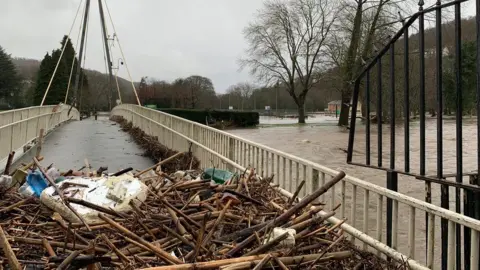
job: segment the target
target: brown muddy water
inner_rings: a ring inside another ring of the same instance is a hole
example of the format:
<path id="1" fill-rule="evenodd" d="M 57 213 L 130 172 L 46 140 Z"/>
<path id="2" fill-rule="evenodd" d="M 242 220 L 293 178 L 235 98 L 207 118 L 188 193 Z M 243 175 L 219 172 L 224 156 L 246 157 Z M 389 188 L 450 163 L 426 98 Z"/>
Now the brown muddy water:
<path id="1" fill-rule="evenodd" d="M 334 122 L 329 121 L 322 124 L 290 125 L 279 125 L 263 126 L 253 129 L 240 129 L 228 131 L 231 133 L 258 143 L 266 145 L 296 156 L 307 159 L 330 168 L 344 171 L 348 174 L 379 186 L 386 187 L 386 172 L 378 170 L 356 166 L 346 164 L 346 151 L 348 140 L 348 130 L 336 126 Z M 476 118 L 465 118 L 463 126 L 463 172 L 469 172 L 477 169 L 477 133 Z M 443 120 L 443 158 L 444 174 L 456 173 L 456 131 L 455 120 Z M 437 127 L 436 120 L 432 118 L 427 118 L 426 125 L 426 163 L 427 175 L 435 175 L 437 163 Z M 398 183 L 399 192 L 423 201 L 425 196 L 425 185 L 423 181 L 407 176 L 399 176 Z M 421 211 L 416 212 L 415 258 L 425 264 L 426 239 L 425 234 L 425 213 Z M 419 173 L 420 150 L 420 138 L 419 121 L 410 123 L 410 166 L 412 172 Z M 398 250 L 404 254 L 408 254 L 408 232 L 409 208 L 399 203 Z M 397 169 L 404 170 L 404 128 L 403 123 L 399 123 L 395 128 L 396 159 L 394 164 Z M 365 126 L 358 121 L 355 139 L 354 158 L 355 162 L 365 163 Z M 390 147 L 390 125 L 383 125 L 382 161 L 384 167 L 389 167 Z M 369 200 L 369 224 L 368 235 L 376 236 L 376 196 L 370 193 Z M 363 205 L 364 191 L 359 189 L 357 196 L 357 215 L 354 225 L 361 230 L 363 222 Z M 440 219 L 436 218 L 435 223 L 435 270 L 440 266 Z M 372 124 L 371 133 L 371 163 L 377 165 L 377 126 Z M 440 206 L 440 189 L 438 184 L 432 184 L 432 203 Z M 455 209 L 454 188 L 450 188 L 450 209 Z M 346 217 L 350 218 L 350 211 L 346 210 Z M 464 177 L 464 182 L 468 183 L 468 178 Z M 383 239 L 386 239 L 384 226 Z"/>

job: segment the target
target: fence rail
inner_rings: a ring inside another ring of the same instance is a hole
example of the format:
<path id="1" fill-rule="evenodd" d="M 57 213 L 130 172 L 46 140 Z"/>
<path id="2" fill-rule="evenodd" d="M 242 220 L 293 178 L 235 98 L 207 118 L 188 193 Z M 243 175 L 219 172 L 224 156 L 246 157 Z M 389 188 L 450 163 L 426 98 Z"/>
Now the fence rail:
<path id="1" fill-rule="evenodd" d="M 453 231 L 456 225 L 471 229 L 470 246 L 462 247 L 464 251 L 469 251 L 471 263 L 469 269 L 478 270 L 480 221 L 410 197 L 347 175 L 341 182 L 329 190 L 328 194 L 321 198 L 331 210 L 341 203 L 338 213 L 327 220 L 335 225 L 347 218 L 347 220 L 341 227 L 351 235 L 352 241 L 359 240 L 362 248 L 372 250 L 397 260 L 407 262 L 412 269 L 436 269 L 440 265 L 438 253 L 441 239 L 436 226 L 442 218 L 448 220 L 449 229 Z M 222 131 L 161 112 L 131 104 L 124 104 L 114 108 L 111 114 L 123 117 L 150 135 L 157 136 L 160 143 L 178 151 L 188 151 L 189 147 L 200 160 L 203 167 L 213 167 L 242 172 L 249 168 L 255 168 L 258 173 L 264 176 L 275 174 L 274 183 L 288 191 L 293 193 L 300 182 L 306 180 L 305 188 L 299 193 L 301 197 L 311 192 L 336 175 L 338 172 L 318 164 L 242 138 Z M 393 211 L 391 230 L 385 231 L 386 210 L 385 203 L 391 199 Z M 456 253 L 448 252 L 449 269 L 455 269 Z M 449 250 L 455 249 L 455 234 L 450 234 L 448 241 Z M 428 230 L 424 230 L 424 215 L 429 217 Z M 393 243 L 391 247 L 386 244 L 386 238 L 391 238 Z M 423 244 L 427 243 L 425 252 L 419 247 Z"/>
<path id="2" fill-rule="evenodd" d="M 40 129 L 43 129 L 46 134 L 60 124 L 71 119 L 79 120 L 79 115 L 78 110 L 74 108 L 69 112 L 70 107 L 67 105 L 58 105 L 56 106 L 46 106 L 30 107 L 21 109 L 6 111 L 0 113 L 0 161 L 4 160 L 9 154 L 11 152 L 23 147 L 26 144 L 37 138 Z"/>

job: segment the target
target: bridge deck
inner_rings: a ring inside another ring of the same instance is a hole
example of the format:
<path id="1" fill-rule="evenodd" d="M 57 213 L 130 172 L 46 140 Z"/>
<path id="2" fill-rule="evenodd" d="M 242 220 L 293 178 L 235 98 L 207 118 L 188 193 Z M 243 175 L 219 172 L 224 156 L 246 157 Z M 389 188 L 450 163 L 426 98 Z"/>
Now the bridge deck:
<path id="1" fill-rule="evenodd" d="M 99 117 L 96 122 L 93 117 L 79 121 L 73 121 L 64 125 L 59 127 L 49 135 L 45 139 L 42 149 L 42 155 L 45 159 L 41 162 L 46 166 L 53 163 L 55 167 L 61 170 L 67 170 L 73 168 L 78 169 L 84 165 L 84 159 L 87 158 L 93 169 L 97 169 L 101 166 L 108 166 L 110 173 L 124 168 L 131 167 L 135 169 L 143 169 L 154 164 L 149 158 L 140 155 L 144 152 L 131 139 L 128 134 L 120 130 L 119 126 L 105 117 Z M 36 151 L 30 151 L 17 161 L 15 165 L 20 164 L 19 162 L 30 162 Z"/>

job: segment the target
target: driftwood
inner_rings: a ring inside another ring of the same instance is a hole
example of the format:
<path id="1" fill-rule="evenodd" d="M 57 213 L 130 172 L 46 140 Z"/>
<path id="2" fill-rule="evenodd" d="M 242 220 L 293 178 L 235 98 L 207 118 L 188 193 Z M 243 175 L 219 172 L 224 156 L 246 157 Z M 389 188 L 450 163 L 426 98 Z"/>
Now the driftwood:
<path id="1" fill-rule="evenodd" d="M 244 174 L 222 185 L 214 184 L 209 180 L 196 179 L 203 174 L 200 170 L 187 171 L 184 178 L 178 178 L 173 175 L 174 171 L 157 171 L 150 176 L 141 179 L 149 189 L 146 199 L 140 203 L 135 199 L 129 202 L 131 210 L 121 213 L 86 201 L 67 197 L 48 176 L 47 181 L 54 187 L 65 205 L 76 204 L 96 210 L 101 221 L 87 225 L 81 219 L 75 223 L 70 223 L 40 203 L 37 198 L 24 199 L 13 190 L 2 193 L 3 203 L 0 212 L 0 221 L 5 231 L 5 238 L 15 255 L 18 263 L 27 268 L 31 266 L 47 268 L 74 269 L 84 268 L 93 270 L 106 268 L 125 269 L 263 269 L 273 267 L 280 269 L 299 268 L 352 269 L 359 264 L 359 251 L 346 240 L 341 229 L 341 224 L 329 224 L 326 220 L 336 212 L 320 204 L 317 199 L 346 175 L 342 172 L 324 185 L 303 198 L 295 199 L 305 185 L 303 181 L 297 188 L 292 199 L 287 197 L 271 184 L 274 177 L 261 178 L 251 168 L 248 175 Z M 166 151 L 169 155 L 161 162 L 137 174 L 145 176 L 142 172 L 157 168 L 160 163 L 168 165 L 161 168 L 178 166 L 188 159 L 188 167 L 193 160 L 185 153 L 174 153 Z M 360 265 L 372 269 L 388 269 L 390 264 L 371 254 Z M 271 237 L 273 229 L 293 229 L 297 232 L 293 235 L 283 232 Z M 35 157 L 33 163 L 46 175 L 45 170 Z M 9 253 L 4 252 L 0 259 L 10 263 Z"/>

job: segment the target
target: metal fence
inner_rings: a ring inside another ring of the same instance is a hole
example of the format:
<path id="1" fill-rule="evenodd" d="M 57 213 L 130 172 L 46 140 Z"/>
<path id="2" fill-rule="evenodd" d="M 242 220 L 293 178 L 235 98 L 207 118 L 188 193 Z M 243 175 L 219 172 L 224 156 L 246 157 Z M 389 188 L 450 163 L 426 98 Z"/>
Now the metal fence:
<path id="1" fill-rule="evenodd" d="M 463 121 L 465 93 L 463 83 L 462 42 L 462 3 L 476 4 L 476 53 L 480 52 L 480 24 L 478 19 L 480 14 L 480 0 L 457 0 L 447 2 L 437 1 L 432 7 L 424 8 L 424 1 L 419 1 L 419 11 L 403 22 L 403 26 L 366 66 L 354 82 L 353 97 L 347 163 L 385 171 L 387 175 L 387 188 L 393 191 L 398 191 L 398 175 L 412 176 L 417 185 L 421 185 L 420 179 L 425 183 L 425 201 L 431 203 L 437 194 L 432 189 L 432 183 L 440 185 L 441 208 L 450 209 L 450 198 L 454 198 L 454 211 L 480 220 L 480 183 L 477 178 L 480 167 L 480 150 L 476 167 L 469 173 L 464 173 L 463 154 L 463 138 Z M 444 18 L 445 13 L 454 14 L 454 20 L 448 23 L 454 27 L 453 51 L 451 55 L 453 60 L 455 113 L 455 173 L 446 176 L 444 159 L 447 154 L 444 143 L 445 82 L 443 78 L 445 69 L 445 41 L 443 37 L 446 20 Z M 473 252 L 478 254 L 478 247 L 474 249 L 471 229 L 458 225 L 454 226 L 449 219 L 441 218 L 441 269 L 476 269 L 480 267 L 478 260 L 471 262 Z M 435 97 L 436 129 L 435 138 L 426 139 L 426 130 L 427 96 Z M 357 122 L 355 113 L 359 99 L 366 105 L 365 120 L 365 142 L 359 142 L 355 140 Z M 409 133 L 413 124 L 410 119 L 411 103 L 418 100 L 419 134 Z M 428 213 L 425 218 L 427 249 L 431 248 L 435 218 Z M 426 50 L 426 26 L 427 16 L 434 21 L 434 27 L 428 32 L 435 35 L 434 50 Z M 387 200 L 387 231 L 394 230 L 395 201 Z M 480 111 L 480 81 L 479 56 L 476 60 L 476 101 L 477 116 Z M 413 152 L 411 148 L 413 135 L 420 142 L 418 167 L 412 165 Z M 434 78 L 432 93 L 426 85 L 426 72 L 430 72 Z M 427 175 L 427 161 L 435 158 L 435 170 Z M 480 148 L 480 118 L 477 117 L 477 138 L 476 143 Z M 434 140 L 436 144 L 434 151 L 427 152 L 426 144 Z M 395 247 L 395 240 L 392 235 L 387 234 L 387 245 Z M 403 149 L 398 149 L 396 137 L 402 136 Z M 365 151 L 359 160 L 353 157 L 355 151 Z M 418 84 L 418 93 L 412 94 L 413 83 Z M 418 75 L 411 72 L 412 64 L 418 69 Z M 372 111 L 376 111 L 374 120 L 370 116 Z M 396 130 L 403 128 L 403 134 L 399 134 Z M 390 133 L 383 138 L 385 129 Z M 402 125 L 396 122 L 399 118 L 403 121 Z M 411 35 L 413 31 L 417 32 L 414 39 Z M 364 148 L 353 147 L 364 144 Z M 452 261 L 452 256 L 456 257 L 456 262 Z M 401 67 L 399 72 L 396 60 Z M 412 59 L 419 62 L 413 64 Z M 398 78 L 403 78 L 398 84 Z M 432 64 L 427 67 L 427 62 Z M 452 177 L 455 181 L 448 180 Z"/>
<path id="2" fill-rule="evenodd" d="M 439 265 L 438 258 L 439 235 L 435 225 L 442 218 L 448 220 L 448 227 L 451 231 L 456 225 L 471 229 L 469 258 L 472 263 L 470 269 L 478 270 L 480 221 L 459 214 L 347 175 L 345 179 L 329 190 L 328 194 L 320 198 L 331 210 L 340 203 L 340 207 L 335 216 L 327 220 L 335 225 L 348 219 L 341 227 L 352 236 L 352 241 L 359 240 L 362 248 L 372 250 L 400 261 L 405 261 L 413 269 L 435 269 Z M 161 112 L 131 104 L 124 104 L 114 108 L 111 114 L 121 116 L 150 135 L 157 136 L 160 143 L 178 151 L 187 151 L 191 149 L 200 160 L 203 167 L 213 167 L 242 172 L 249 168 L 255 168 L 257 172 L 264 176 L 275 174 L 274 183 L 288 191 L 293 193 L 300 182 L 306 180 L 306 185 L 299 195 L 304 196 L 320 186 L 339 172 L 318 164 L 236 136 L 222 131 Z M 388 199 L 392 202 L 392 227 L 389 232 L 385 230 L 386 213 L 385 204 Z M 422 214 L 427 214 L 430 220 L 427 232 L 424 231 Z M 456 253 L 450 251 L 448 260 L 450 267 L 456 260 Z M 451 236 L 448 240 L 449 251 L 455 248 L 455 238 Z M 419 252 L 418 246 L 427 243 L 427 253 Z M 385 241 L 388 235 L 392 240 L 392 245 L 388 246 Z M 430 236 L 426 242 L 426 232 Z"/>
<path id="3" fill-rule="evenodd" d="M 31 107 L 20 109 L 0 112 L 0 161 L 6 158 L 9 154 L 11 152 L 23 147 L 26 144 L 37 138 L 40 129 L 44 129 L 45 134 L 53 129 L 60 124 L 71 119 L 78 120 L 79 118 L 79 112 L 74 108 L 69 112 L 70 107 L 66 105 L 58 105 L 56 106 L 45 106 Z"/>

